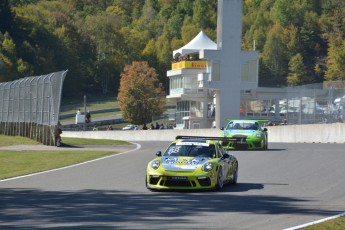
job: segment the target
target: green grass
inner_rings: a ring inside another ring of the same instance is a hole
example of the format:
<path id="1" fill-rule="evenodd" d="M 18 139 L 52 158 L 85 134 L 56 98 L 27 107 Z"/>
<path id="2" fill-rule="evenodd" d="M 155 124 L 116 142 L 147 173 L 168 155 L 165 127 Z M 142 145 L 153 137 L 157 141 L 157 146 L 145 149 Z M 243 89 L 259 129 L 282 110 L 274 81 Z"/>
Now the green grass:
<path id="1" fill-rule="evenodd" d="M 29 145 L 34 145 L 41 144 L 37 142 L 28 138 L 17 136 L 10 136 L 0 135 L 0 146 L 7 146 L 19 144 L 24 145 L 28 144 Z"/>
<path id="2" fill-rule="evenodd" d="M 115 151 L 103 150 L 91 150 L 93 151 L 77 150 L 29 151 L 10 151 L 0 150 L 0 179 L 4 179 L 24 175 L 47 170 L 61 167 L 83 162 L 117 153 Z M 63 145 L 69 146 L 92 145 L 126 145 L 130 143 L 125 141 L 113 140 L 92 139 L 76 138 L 67 138 L 67 137 L 62 140 Z M 36 141 L 31 140 L 27 138 L 16 136 L 8 136 L 0 135 L 0 146 L 19 145 L 39 145 Z"/>
<path id="3" fill-rule="evenodd" d="M 322 223 L 317 224 L 309 226 L 310 227 L 303 228 L 303 230 L 344 230 L 345 228 L 345 216 L 341 217 L 327 221 L 326 221 Z"/>
<path id="4" fill-rule="evenodd" d="M 65 137 L 62 139 L 62 143 L 66 145 L 74 146 L 87 145 L 125 145 L 130 144 L 129 142 L 117 140 L 97 139 L 77 138 L 73 138 Z M 22 145 L 36 145 L 41 144 L 37 142 L 28 138 L 23 137 L 19 136 L 10 136 L 0 135 L 0 146 Z"/>
<path id="5" fill-rule="evenodd" d="M 63 138 L 62 139 L 62 143 L 66 145 L 74 146 L 83 145 L 126 145 L 130 144 L 129 142 L 117 140 L 96 139 L 77 138 L 73 138 L 65 137 Z"/>
<path id="6" fill-rule="evenodd" d="M 111 96 L 107 95 L 87 95 L 86 104 L 86 110 L 89 110 L 91 113 L 91 118 L 104 117 L 115 115 L 117 114 L 121 114 L 121 111 L 117 112 L 93 113 L 93 111 L 119 108 L 118 101 L 117 103 L 115 95 Z M 61 104 L 60 115 L 71 114 L 75 114 L 79 108 L 84 113 L 84 97 L 80 96 L 79 98 L 63 98 Z M 64 119 L 60 119 L 61 124 L 69 123 L 75 121 L 75 117 L 72 117 Z M 121 129 L 128 124 L 126 122 L 121 124 L 115 123 L 117 124 L 110 124 L 113 128 L 117 129 Z M 167 124 L 174 123 L 165 118 L 157 120 L 160 125 L 162 123 Z M 172 102 L 167 100 L 166 106 L 176 106 L 176 104 Z M 102 129 L 106 129 L 107 125 L 98 127 Z M 170 108 L 166 111 L 172 111 L 176 109 L 170 109 Z M 157 121 L 155 119 L 154 123 Z M 141 126 L 138 127 L 141 128 Z"/>
<path id="7" fill-rule="evenodd" d="M 168 120 L 168 118 L 166 118 L 162 119 L 156 120 L 152 123 L 155 125 L 157 121 L 159 124 L 163 124 L 162 123 L 166 125 L 170 124 L 174 124 L 174 122 Z M 115 129 L 121 129 L 130 123 L 123 122 L 125 123 L 109 124 Z M 97 126 L 97 127 L 102 129 L 106 129 L 107 126 L 108 126 L 110 125 L 105 125 L 103 126 Z M 142 129 L 143 126 L 142 125 L 138 125 L 138 128 L 141 129 Z M 151 122 L 147 124 L 147 127 L 150 128 Z"/>
<path id="8" fill-rule="evenodd" d="M 92 118 L 101 117 L 109 117 L 119 114 L 121 114 L 121 112 L 110 112 L 102 113 L 92 114 L 92 111 L 91 114 L 91 121 L 92 119 Z M 74 117 L 68 117 L 70 118 L 60 119 L 60 121 L 63 125 L 64 122 L 71 122 L 73 121 L 74 123 L 76 118 Z"/>
<path id="9" fill-rule="evenodd" d="M 113 151 L 75 151 L 70 151 L 0 151 L 0 179 L 4 179 L 48 170 L 70 165 L 83 162 L 94 159 L 110 155 L 116 153 Z"/>
<path id="10" fill-rule="evenodd" d="M 86 109 L 90 111 L 92 115 L 92 111 L 94 111 L 108 109 L 114 109 L 119 107 L 118 104 L 118 102 L 114 100 L 114 101 L 97 102 L 91 103 L 87 103 Z M 61 106 L 62 108 L 60 113 L 61 115 L 68 114 L 75 114 L 79 108 L 83 113 L 84 109 L 84 105 L 83 104 L 79 104 L 69 105 L 64 107 L 62 103 Z"/>

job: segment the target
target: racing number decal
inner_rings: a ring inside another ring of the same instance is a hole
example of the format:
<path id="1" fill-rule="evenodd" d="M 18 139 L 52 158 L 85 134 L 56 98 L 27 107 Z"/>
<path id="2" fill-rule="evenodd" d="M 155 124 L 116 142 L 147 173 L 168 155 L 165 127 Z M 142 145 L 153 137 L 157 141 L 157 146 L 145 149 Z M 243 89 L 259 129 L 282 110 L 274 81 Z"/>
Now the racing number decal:
<path id="1" fill-rule="evenodd" d="M 178 153 L 180 150 L 181 146 L 173 146 L 169 149 L 168 154 L 170 155 L 176 153 Z"/>

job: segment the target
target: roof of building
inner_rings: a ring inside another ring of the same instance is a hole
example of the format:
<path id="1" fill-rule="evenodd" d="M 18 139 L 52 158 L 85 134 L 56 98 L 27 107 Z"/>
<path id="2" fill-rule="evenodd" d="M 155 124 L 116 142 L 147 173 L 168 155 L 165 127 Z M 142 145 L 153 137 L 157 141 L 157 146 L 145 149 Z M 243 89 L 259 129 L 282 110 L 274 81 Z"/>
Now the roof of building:
<path id="1" fill-rule="evenodd" d="M 217 44 L 210 39 L 206 34 L 204 31 L 200 31 L 198 35 L 192 39 L 189 43 L 182 47 L 177 50 L 173 51 L 173 56 L 174 58 L 176 54 L 185 55 L 198 52 L 201 50 L 217 50 Z"/>

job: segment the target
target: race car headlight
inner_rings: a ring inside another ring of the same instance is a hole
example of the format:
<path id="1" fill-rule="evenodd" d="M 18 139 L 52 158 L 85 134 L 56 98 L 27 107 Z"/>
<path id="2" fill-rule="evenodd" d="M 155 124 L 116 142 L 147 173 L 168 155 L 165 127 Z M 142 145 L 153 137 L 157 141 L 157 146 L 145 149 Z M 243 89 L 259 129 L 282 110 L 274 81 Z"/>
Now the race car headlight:
<path id="1" fill-rule="evenodd" d="M 202 167 L 202 170 L 206 172 L 208 172 L 212 171 L 213 167 L 214 167 L 213 163 L 209 162 L 205 163 Z"/>
<path id="2" fill-rule="evenodd" d="M 151 168 L 155 170 L 158 169 L 159 165 L 160 167 L 160 162 L 157 160 L 153 160 L 151 163 Z"/>
<path id="3" fill-rule="evenodd" d="M 256 135 L 254 135 L 258 138 L 261 138 L 261 133 L 256 133 Z"/>

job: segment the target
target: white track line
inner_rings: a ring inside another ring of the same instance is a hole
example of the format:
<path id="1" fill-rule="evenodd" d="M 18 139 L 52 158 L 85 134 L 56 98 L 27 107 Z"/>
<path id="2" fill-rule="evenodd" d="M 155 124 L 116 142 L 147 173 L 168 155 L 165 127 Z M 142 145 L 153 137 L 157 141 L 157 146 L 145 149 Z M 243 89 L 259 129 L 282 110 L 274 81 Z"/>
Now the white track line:
<path id="1" fill-rule="evenodd" d="M 112 157 L 128 153 L 134 151 L 135 151 L 141 148 L 141 145 L 136 143 L 131 143 L 136 145 L 136 148 L 131 150 L 119 153 L 118 153 L 100 158 L 99 158 L 92 160 L 76 164 L 54 169 L 40 172 L 29 174 L 21 176 L 0 180 L 0 182 L 3 182 L 18 179 L 33 176 L 46 173 L 52 172 L 65 169 L 74 167 L 86 164 L 100 160 L 101 160 Z"/>
<path id="2" fill-rule="evenodd" d="M 286 230 L 295 230 L 310 226 L 316 224 L 327 221 L 333 219 L 340 217 L 345 216 L 345 212 L 341 213 L 340 214 L 329 217 L 315 221 L 301 225 L 289 228 L 283 229 Z"/>

